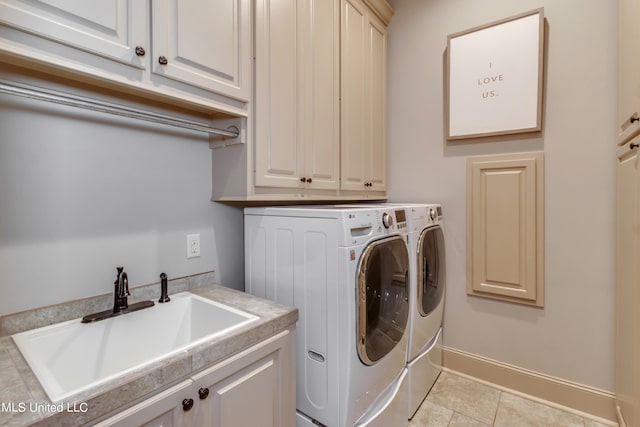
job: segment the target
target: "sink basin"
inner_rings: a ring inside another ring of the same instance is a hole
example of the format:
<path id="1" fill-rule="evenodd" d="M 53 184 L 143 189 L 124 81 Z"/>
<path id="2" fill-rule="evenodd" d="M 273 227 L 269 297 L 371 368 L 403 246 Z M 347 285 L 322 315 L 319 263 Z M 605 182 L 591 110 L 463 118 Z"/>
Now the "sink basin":
<path id="1" fill-rule="evenodd" d="M 256 316 L 187 292 L 171 295 L 171 301 L 143 310 L 93 323 L 81 323 L 81 318 L 12 335 L 15 342 L 52 402 L 57 402 L 77 393 L 106 382 L 164 358 L 187 350 L 203 342 L 257 320 Z"/>

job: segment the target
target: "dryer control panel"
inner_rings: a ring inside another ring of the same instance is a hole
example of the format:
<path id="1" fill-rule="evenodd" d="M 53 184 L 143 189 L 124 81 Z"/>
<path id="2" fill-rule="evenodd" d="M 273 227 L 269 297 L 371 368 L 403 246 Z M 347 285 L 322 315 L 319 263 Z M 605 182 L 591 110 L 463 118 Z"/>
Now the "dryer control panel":
<path id="1" fill-rule="evenodd" d="M 346 212 L 344 220 L 345 230 L 345 236 L 348 240 L 348 245 L 359 245 L 376 236 L 382 236 L 395 233 L 402 233 L 408 231 L 407 220 L 407 215 L 405 209 L 372 208 L 370 209 L 356 209 Z"/>

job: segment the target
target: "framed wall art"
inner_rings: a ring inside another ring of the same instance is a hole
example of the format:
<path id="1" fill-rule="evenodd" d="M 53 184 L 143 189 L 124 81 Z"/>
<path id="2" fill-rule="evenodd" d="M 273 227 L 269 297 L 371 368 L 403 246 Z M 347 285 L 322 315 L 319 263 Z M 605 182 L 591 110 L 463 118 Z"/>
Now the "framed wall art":
<path id="1" fill-rule="evenodd" d="M 544 48 L 544 9 L 540 8 L 532 11 L 448 36 L 447 45 L 446 83 L 447 97 L 447 139 L 451 140 L 540 131 L 542 127 L 543 68 Z"/>

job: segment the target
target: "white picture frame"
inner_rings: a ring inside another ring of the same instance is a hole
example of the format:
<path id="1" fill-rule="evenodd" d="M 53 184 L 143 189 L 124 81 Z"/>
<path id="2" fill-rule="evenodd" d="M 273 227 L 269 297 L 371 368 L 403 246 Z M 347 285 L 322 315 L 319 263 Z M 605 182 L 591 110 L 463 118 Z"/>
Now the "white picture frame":
<path id="1" fill-rule="evenodd" d="M 544 38 L 544 8 L 539 8 L 528 12 L 448 36 L 447 41 L 446 69 L 447 139 L 451 140 L 542 131 L 542 118 Z"/>

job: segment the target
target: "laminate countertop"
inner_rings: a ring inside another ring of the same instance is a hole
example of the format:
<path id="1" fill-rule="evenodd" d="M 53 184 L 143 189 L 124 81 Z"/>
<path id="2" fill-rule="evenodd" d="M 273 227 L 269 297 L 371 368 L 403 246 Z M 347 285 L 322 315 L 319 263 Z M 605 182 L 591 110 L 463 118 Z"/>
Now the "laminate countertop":
<path id="1" fill-rule="evenodd" d="M 258 316 L 259 320 L 226 333 L 179 354 L 138 369 L 128 374 L 58 402 L 52 403 L 12 339 L 9 332 L 15 333 L 16 325 L 28 324 L 35 317 L 43 317 L 42 311 L 25 312 L 2 320 L 3 335 L 0 339 L 0 426 L 75 426 L 89 425 L 118 409 L 149 396 L 268 338 L 294 325 L 298 318 L 298 310 L 215 284 L 200 284 L 182 289 Z M 74 312 L 68 306 L 57 309 Z M 45 317 L 53 317 L 50 312 Z"/>

